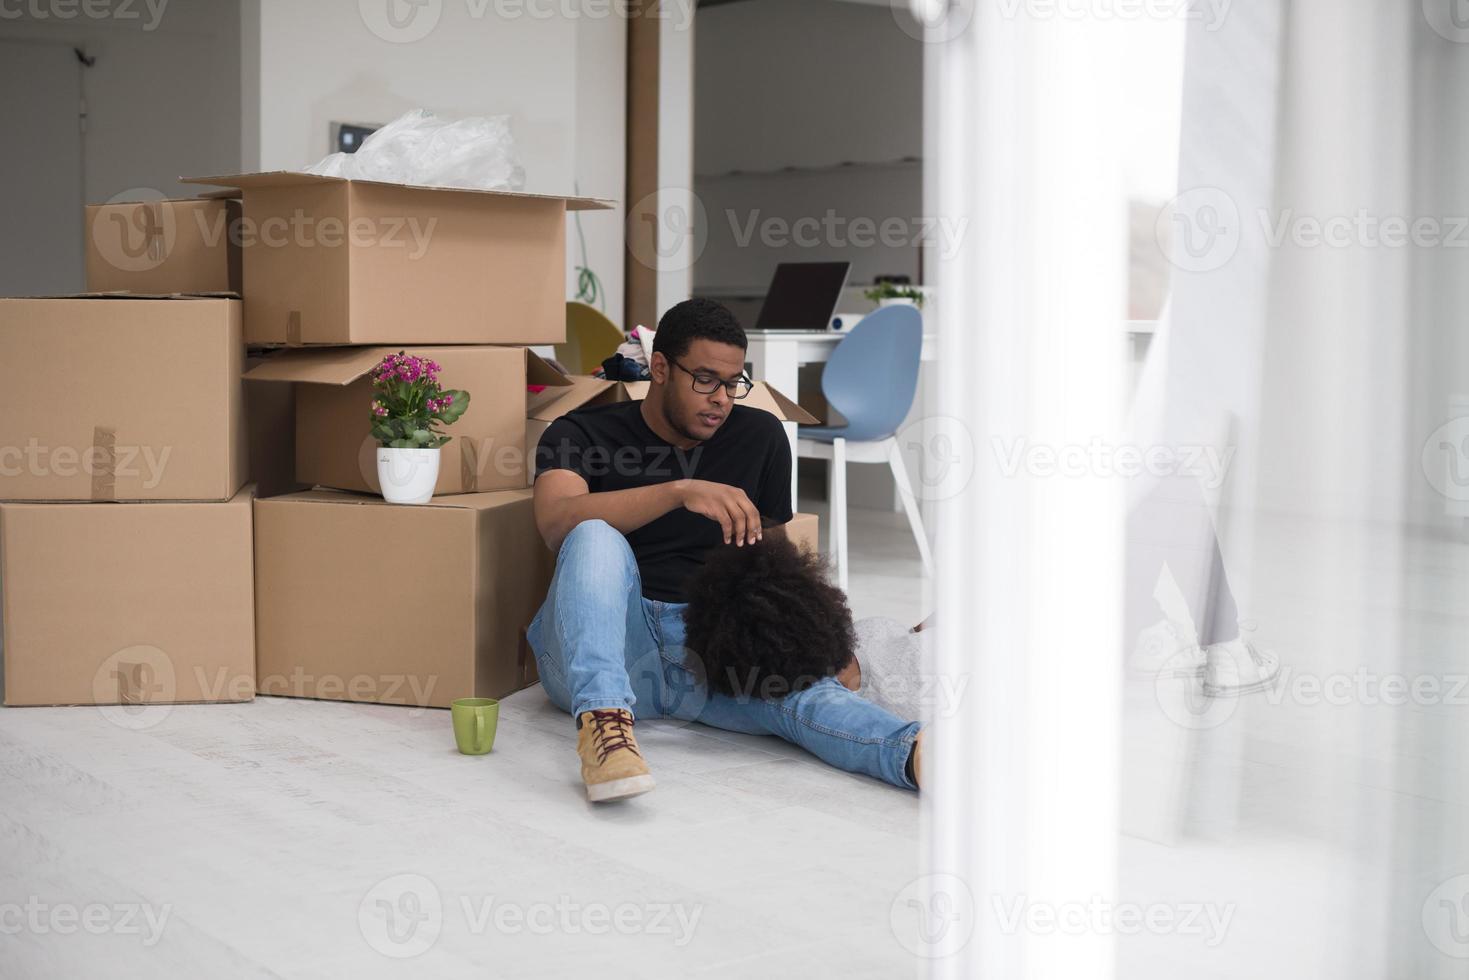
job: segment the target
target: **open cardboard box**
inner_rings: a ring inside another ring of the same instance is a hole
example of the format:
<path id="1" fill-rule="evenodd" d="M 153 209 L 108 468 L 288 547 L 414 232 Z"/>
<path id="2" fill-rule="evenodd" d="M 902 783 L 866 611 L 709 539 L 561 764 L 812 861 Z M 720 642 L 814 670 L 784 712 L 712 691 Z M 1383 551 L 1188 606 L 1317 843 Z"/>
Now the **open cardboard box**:
<path id="1" fill-rule="evenodd" d="M 112 203 L 87 206 L 85 247 L 86 285 L 87 292 L 123 291 L 152 294 L 242 292 L 240 238 L 242 212 L 239 197 L 208 196 L 196 198 Z"/>
<path id="2" fill-rule="evenodd" d="M 470 403 L 463 416 L 443 431 L 452 437 L 442 450 L 435 496 L 520 488 L 526 486 L 526 420 L 529 384 L 550 391 L 570 390 L 572 383 L 532 351 L 519 347 L 481 346 L 407 347 L 408 354 L 431 358 L 441 365 L 440 379 L 445 388 L 469 391 Z M 279 351 L 246 373 L 246 381 L 292 383 L 296 393 L 295 425 L 296 479 L 302 484 L 379 494 L 376 464 L 377 441 L 371 435 L 369 407 L 373 396 L 369 372 L 387 355 L 400 350 L 392 347 L 344 347 Z"/>
<path id="3" fill-rule="evenodd" d="M 250 480 L 255 486 L 257 497 L 265 497 L 310 488 L 296 480 L 295 427 L 295 385 L 248 381 L 248 371 L 264 363 L 265 359 L 257 354 L 247 354 L 245 365 L 244 401 L 248 447 Z"/>
<path id="4" fill-rule="evenodd" d="M 189 296 L 157 297 L 132 294 L 0 299 L 0 362 L 11 366 L 0 400 L 0 500 L 230 500 L 246 481 L 248 465 L 241 376 L 245 353 L 241 338 L 241 303 L 237 299 Z"/>
<path id="5" fill-rule="evenodd" d="M 255 694 L 255 665 L 251 489 L 247 488 L 221 503 L 0 503 L 0 591 L 4 630 L 5 704 L 10 705 L 121 704 L 119 724 L 147 721 L 132 706 L 164 703 L 251 700 Z"/>
<path id="6" fill-rule="evenodd" d="M 390 505 L 380 499 L 326 490 L 305 491 L 256 501 L 256 576 L 259 694 L 443 707 L 462 697 L 501 697 L 536 681 L 535 663 L 519 640 L 549 588 L 554 561 L 536 529 L 530 490 L 443 496 L 417 506 Z"/>
<path id="7" fill-rule="evenodd" d="M 819 551 L 819 516 L 814 514 L 795 513 L 788 523 L 764 530 L 764 533 L 773 537 L 784 537 L 795 543 L 800 550 L 814 553 Z"/>
<path id="8" fill-rule="evenodd" d="M 569 375 L 565 377 L 567 385 L 551 386 L 539 392 L 528 392 L 525 426 L 525 446 L 528 453 L 533 455 L 543 434 L 552 421 L 572 411 L 629 400 L 627 388 L 623 383 L 581 375 Z M 526 485 L 534 483 L 534 465 L 526 467 Z"/>
<path id="9" fill-rule="evenodd" d="M 596 199 L 456 188 L 426 187 L 277 171 L 263 173 L 187 178 L 185 182 L 238 188 L 243 198 L 243 275 L 246 301 L 245 338 L 250 344 L 553 344 L 565 341 L 566 212 L 613 207 L 612 203 Z"/>

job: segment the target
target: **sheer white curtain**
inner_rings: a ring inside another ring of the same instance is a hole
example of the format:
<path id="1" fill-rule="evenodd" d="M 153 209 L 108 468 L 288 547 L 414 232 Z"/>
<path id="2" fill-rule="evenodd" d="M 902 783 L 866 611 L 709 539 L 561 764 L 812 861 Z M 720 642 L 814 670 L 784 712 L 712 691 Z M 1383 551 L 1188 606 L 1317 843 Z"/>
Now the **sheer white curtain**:
<path id="1" fill-rule="evenodd" d="M 1203 785 L 1232 784 L 1237 806 L 1209 823 L 1218 841 L 1247 865 L 1275 864 L 1271 894 L 1243 887 L 1228 958 L 1245 968 L 1273 952 L 1334 976 L 1465 976 L 1469 966 L 1469 913 L 1463 796 L 1454 777 L 1465 732 L 1465 555 L 1449 467 L 1462 463 L 1465 446 L 1454 434 L 1455 396 L 1469 389 L 1464 339 L 1465 177 L 1443 157 L 1463 147 L 1467 47 L 1451 3 L 1337 5 L 1299 0 L 1283 9 L 1275 185 L 1263 216 L 1251 214 L 1254 235 L 1270 237 L 1269 296 L 1260 361 L 1252 479 L 1238 488 L 1234 532 L 1248 580 L 1247 613 L 1278 648 L 1284 682 L 1271 703 L 1245 706 L 1216 734 L 1228 746 L 1198 778 Z"/>
<path id="2" fill-rule="evenodd" d="M 940 267 L 943 409 L 972 436 L 974 479 L 939 507 L 938 670 L 972 678 L 960 712 L 933 725 L 936 789 L 926 798 L 933 935 L 949 912 L 951 948 L 931 944 L 936 976 L 1469 976 L 1469 775 L 1461 756 L 1469 734 L 1469 336 L 1469 176 L 1469 22 L 1452 0 L 1400 3 L 1261 0 L 1190 8 L 1177 195 L 1159 230 L 1173 270 L 1166 361 L 1149 366 L 1168 382 L 1157 415 L 1138 429 L 1166 448 L 1229 459 L 1225 478 L 1201 489 L 1199 527 L 1217 538 L 1242 637 L 1279 658 L 1280 674 L 1266 691 L 1212 698 L 1128 669 L 1136 636 L 1123 635 L 1126 481 L 1093 462 L 1075 477 L 1014 462 L 1006 448 L 1121 444 L 1124 197 L 1118 179 L 1115 31 L 1129 29 L 1115 5 L 951 4 L 935 31 L 929 95 L 937 208 L 970 221 L 960 254 Z"/>
<path id="3" fill-rule="evenodd" d="M 1103 976 L 1110 972 L 1113 940 L 1104 931 L 1034 927 L 1110 899 L 1115 890 L 1121 523 L 1121 485 L 1096 470 L 1071 465 L 1093 443 L 1116 446 L 1123 403 L 1127 214 L 1120 162 L 1118 25 L 1069 18 L 1033 19 L 994 4 L 953 5 L 932 29 L 927 124 L 937 148 L 934 188 L 940 213 L 965 222 L 961 248 L 938 267 L 941 427 L 972 453 L 973 477 L 939 506 L 938 673 L 969 680 L 959 711 L 933 725 L 934 792 L 930 795 L 929 936 L 937 975 L 960 977 Z"/>

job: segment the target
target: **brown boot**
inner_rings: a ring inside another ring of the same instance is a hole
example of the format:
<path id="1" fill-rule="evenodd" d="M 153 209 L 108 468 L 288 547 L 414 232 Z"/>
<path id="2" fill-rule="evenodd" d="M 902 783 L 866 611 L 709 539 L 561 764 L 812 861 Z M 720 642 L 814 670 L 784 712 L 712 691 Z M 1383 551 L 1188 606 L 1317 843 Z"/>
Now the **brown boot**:
<path id="1" fill-rule="evenodd" d="M 924 782 L 923 767 L 923 747 L 925 732 L 921 729 L 915 740 L 912 753 L 914 781 L 921 791 Z"/>
<path id="2" fill-rule="evenodd" d="M 634 718 L 626 709 L 594 709 L 582 713 L 578 719 L 578 751 L 582 764 L 582 775 L 590 802 L 602 802 L 616 800 L 638 795 L 654 788 L 654 782 L 638 748 L 633 732 Z"/>

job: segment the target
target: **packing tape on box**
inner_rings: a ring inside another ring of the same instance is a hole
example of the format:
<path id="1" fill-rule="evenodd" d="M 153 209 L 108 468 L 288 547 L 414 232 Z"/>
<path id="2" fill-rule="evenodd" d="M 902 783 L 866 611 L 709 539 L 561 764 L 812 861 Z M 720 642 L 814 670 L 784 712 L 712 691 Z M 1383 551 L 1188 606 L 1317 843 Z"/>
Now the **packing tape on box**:
<path id="1" fill-rule="evenodd" d="M 149 258 L 155 262 L 161 262 L 166 256 L 166 246 L 163 222 L 164 218 L 163 207 L 160 202 L 150 202 L 145 204 L 148 223 L 145 233 L 147 237 L 146 252 Z"/>
<path id="2" fill-rule="evenodd" d="M 290 347 L 298 347 L 302 346 L 301 338 L 302 334 L 301 325 L 301 315 L 299 310 L 291 310 L 288 315 L 286 334 L 286 344 Z"/>
<path id="3" fill-rule="evenodd" d="M 477 452 L 473 439 L 460 437 L 458 441 L 460 449 L 460 466 L 462 487 L 467 492 L 478 492 L 478 465 Z"/>
<path id="4" fill-rule="evenodd" d="M 128 662 L 118 661 L 114 673 L 118 683 L 118 704 L 140 704 L 146 701 L 146 692 L 154 686 L 154 670 L 152 665 L 146 662 Z"/>
<path id="5" fill-rule="evenodd" d="M 98 426 L 94 430 L 91 457 L 91 500 L 96 501 L 110 501 L 116 499 L 115 475 L 116 459 L 116 429 Z"/>

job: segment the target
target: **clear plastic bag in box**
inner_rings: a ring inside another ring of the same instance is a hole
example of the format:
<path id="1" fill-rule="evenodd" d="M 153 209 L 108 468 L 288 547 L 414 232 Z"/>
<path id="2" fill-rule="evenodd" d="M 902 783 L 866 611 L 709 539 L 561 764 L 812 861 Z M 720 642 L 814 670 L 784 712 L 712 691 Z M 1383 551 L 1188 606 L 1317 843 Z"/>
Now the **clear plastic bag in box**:
<path id="1" fill-rule="evenodd" d="M 457 120 L 445 120 L 422 108 L 405 114 L 371 134 L 354 154 L 334 153 L 306 169 L 306 173 L 431 186 L 517 191 L 523 189 L 525 173 L 517 158 L 508 116 L 474 117 Z"/>

